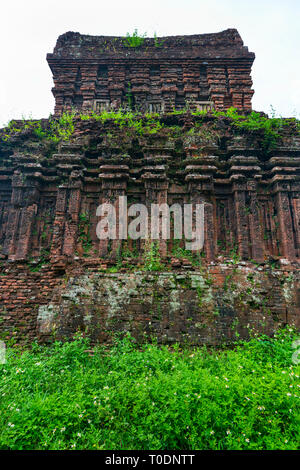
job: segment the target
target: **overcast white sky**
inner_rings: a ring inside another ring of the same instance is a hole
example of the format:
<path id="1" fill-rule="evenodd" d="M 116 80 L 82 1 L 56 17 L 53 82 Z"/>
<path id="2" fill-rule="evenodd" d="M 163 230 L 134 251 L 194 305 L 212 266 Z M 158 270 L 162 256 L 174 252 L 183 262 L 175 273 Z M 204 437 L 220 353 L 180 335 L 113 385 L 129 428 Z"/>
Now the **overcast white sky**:
<path id="1" fill-rule="evenodd" d="M 253 109 L 269 112 L 271 104 L 280 116 L 300 116 L 300 0 L 110 0 L 2 0 L 0 12 L 0 46 L 1 50 L 0 75 L 0 125 L 4 125 L 10 118 L 32 117 L 36 118 L 47 117 L 53 112 L 54 100 L 51 92 L 52 76 L 46 61 L 46 53 L 52 52 L 58 35 L 68 31 L 77 31 L 84 34 L 99 35 L 125 35 L 137 28 L 140 33 L 147 32 L 150 37 L 155 32 L 159 35 L 197 34 L 216 32 L 229 28 L 237 28 L 249 50 L 256 53 L 252 74 L 255 92 L 253 103 Z"/>

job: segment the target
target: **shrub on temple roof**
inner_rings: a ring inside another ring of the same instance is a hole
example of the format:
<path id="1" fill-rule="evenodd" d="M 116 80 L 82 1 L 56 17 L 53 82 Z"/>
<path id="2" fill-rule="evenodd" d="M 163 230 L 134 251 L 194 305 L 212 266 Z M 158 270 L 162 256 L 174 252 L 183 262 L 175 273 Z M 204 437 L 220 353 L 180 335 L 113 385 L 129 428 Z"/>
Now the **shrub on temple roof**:
<path id="1" fill-rule="evenodd" d="M 144 42 L 146 35 L 146 33 L 139 35 L 138 31 L 136 28 L 132 34 L 131 35 L 128 31 L 123 41 L 124 45 L 130 47 L 140 47 Z"/>

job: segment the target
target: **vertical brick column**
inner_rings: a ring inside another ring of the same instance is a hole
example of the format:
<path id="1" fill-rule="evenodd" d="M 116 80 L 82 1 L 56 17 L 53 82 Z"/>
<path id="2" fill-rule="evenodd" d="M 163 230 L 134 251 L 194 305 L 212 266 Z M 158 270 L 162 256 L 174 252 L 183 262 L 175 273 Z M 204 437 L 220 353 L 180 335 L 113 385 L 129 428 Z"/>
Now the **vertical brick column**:
<path id="1" fill-rule="evenodd" d="M 55 98 L 55 114 L 58 115 L 65 111 L 70 111 L 73 107 L 74 103 L 75 89 L 75 84 L 77 73 L 78 67 L 76 63 L 74 63 L 66 67 L 55 66 L 53 71 L 55 72 L 53 77 L 55 86 L 51 89 Z"/>
<path id="2" fill-rule="evenodd" d="M 161 92 L 164 105 L 164 112 L 172 112 L 175 108 L 175 104 L 177 89 L 178 91 L 177 84 L 177 75 L 174 70 L 174 65 L 170 63 L 165 63 L 160 66 L 161 74 Z"/>
<path id="3" fill-rule="evenodd" d="M 148 110 L 147 97 L 150 98 L 149 94 L 150 90 L 150 85 L 149 66 L 140 64 L 131 65 L 130 80 L 132 97 L 134 105 L 137 111 L 142 112 L 147 112 Z M 128 85 L 126 82 L 126 88 Z"/>
<path id="4" fill-rule="evenodd" d="M 228 66 L 227 68 L 229 89 L 232 99 L 231 107 L 232 106 L 243 112 L 246 111 L 251 111 L 251 100 L 254 92 L 251 88 L 252 84 L 251 73 L 251 66 L 249 65 L 240 64 L 233 66 Z"/>
<path id="5" fill-rule="evenodd" d="M 248 181 L 247 186 L 248 193 L 250 198 L 249 212 L 249 226 L 251 245 L 250 247 L 251 251 L 252 259 L 258 262 L 262 262 L 264 259 L 263 240 L 263 236 L 262 229 L 259 218 L 259 204 L 257 194 L 257 180 L 256 179 Z"/>
<path id="6" fill-rule="evenodd" d="M 298 250 L 299 244 L 299 220 L 300 216 L 299 209 L 299 173 L 300 159 L 295 155 L 288 155 L 284 149 L 278 149 L 275 156 L 270 159 L 271 171 L 272 177 L 271 182 L 273 186 L 273 192 L 275 196 L 275 203 L 277 211 L 277 216 L 279 224 L 281 242 L 280 247 L 280 254 L 291 261 L 299 256 Z"/>
<path id="7" fill-rule="evenodd" d="M 54 217 L 53 230 L 53 235 L 51 249 L 51 257 L 54 258 L 61 256 L 66 256 L 73 257 L 75 253 L 78 231 L 82 186 L 81 175 L 78 171 L 70 176 L 69 183 L 59 186 L 57 194 L 55 218 Z"/>
<path id="8" fill-rule="evenodd" d="M 201 156 L 192 159 L 198 163 L 191 165 L 188 164 L 185 169 L 186 175 L 185 179 L 188 184 L 189 200 L 193 205 L 200 204 L 204 204 L 204 249 L 207 261 L 212 261 L 215 257 L 216 232 L 215 227 L 214 204 L 214 196 L 213 198 L 214 184 L 213 176 L 217 168 L 216 168 L 215 164 L 218 158 L 214 156 Z M 187 159 L 188 163 L 191 159 Z"/>
<path id="9" fill-rule="evenodd" d="M 200 72 L 200 68 L 198 63 L 193 63 L 193 61 L 188 61 L 190 62 L 186 63 L 183 69 L 183 79 L 184 87 L 185 101 L 190 103 L 190 109 L 195 112 L 196 109 L 196 102 L 198 101 L 199 95 Z"/>
<path id="10" fill-rule="evenodd" d="M 151 204 L 168 204 L 168 189 L 169 185 L 166 174 L 165 169 L 166 171 L 165 165 L 157 165 L 156 164 L 143 167 L 142 179 L 144 182 L 146 194 L 146 203 L 148 211 L 149 219 L 149 224 L 148 229 L 149 239 L 151 239 Z M 167 251 L 167 240 L 161 238 L 161 225 L 159 231 L 159 250 L 161 255 L 166 257 Z"/>
<path id="11" fill-rule="evenodd" d="M 124 67 L 119 65 L 111 65 L 108 69 L 108 87 L 110 99 L 111 106 L 115 109 L 121 108 L 122 102 L 122 98 L 124 94 L 126 88 L 125 83 L 125 76 L 126 76 Z"/>
<path id="12" fill-rule="evenodd" d="M 209 65 L 207 68 L 207 78 L 209 87 L 210 99 L 213 101 L 215 109 L 221 111 L 224 109 L 224 102 L 227 92 L 225 67 L 224 66 Z"/>
<path id="13" fill-rule="evenodd" d="M 235 215 L 235 221 L 238 251 L 242 259 L 249 259 L 251 257 L 257 261 L 263 261 L 263 249 L 261 227 L 260 228 L 257 194 L 257 182 L 260 177 L 261 167 L 257 164 L 259 163 L 256 157 L 238 155 L 230 158 L 229 163 L 230 167 L 229 170 L 232 187 Z"/>
<path id="14" fill-rule="evenodd" d="M 129 169 L 127 165 L 119 165 L 104 165 L 100 166 L 100 172 L 99 177 L 101 180 L 101 190 L 102 194 L 100 204 L 106 204 L 104 203 L 114 204 L 116 213 L 116 239 L 111 240 L 105 239 L 99 241 L 99 253 L 100 257 L 105 257 L 109 252 L 111 259 L 116 259 L 118 252 L 122 246 L 122 240 L 119 239 L 119 196 L 126 196 L 127 188 L 127 181 L 129 177 Z"/>
<path id="15" fill-rule="evenodd" d="M 80 90 L 83 99 L 82 106 L 82 111 L 88 111 L 93 109 L 93 104 L 95 97 L 95 92 L 97 76 L 97 65 L 91 65 L 87 66 L 81 66 L 81 72 L 82 84 Z M 74 85 L 75 87 L 75 82 Z"/>
<path id="16" fill-rule="evenodd" d="M 232 184 L 232 188 L 234 200 L 235 215 L 237 244 L 239 256 L 243 259 L 249 259 L 249 245 L 248 228 L 248 224 L 246 208 L 246 197 L 247 181 L 245 176 L 240 174 L 233 174 L 230 178 Z"/>
<path id="17" fill-rule="evenodd" d="M 297 250 L 296 256 L 299 258 L 300 256 L 300 191 L 298 187 L 298 192 L 294 195 L 298 197 L 293 198 L 292 202 L 294 215 L 295 219 L 295 235 Z M 296 185 L 299 186 L 299 184 Z"/>
<path id="18" fill-rule="evenodd" d="M 4 247 L 4 253 L 7 254 L 9 259 L 26 259 L 30 250 L 31 236 L 35 218 L 38 210 L 40 195 L 40 185 L 38 179 L 27 176 L 16 170 L 12 178 L 12 188 L 11 205 L 8 217 L 6 237 Z"/>
<path id="19" fill-rule="evenodd" d="M 295 243 L 291 210 L 290 197 L 289 199 L 290 186 L 289 182 L 284 182 L 284 175 L 280 176 L 281 177 L 276 176 L 272 179 L 273 185 L 273 190 L 275 194 L 275 198 L 279 225 L 281 237 L 281 255 L 290 260 L 291 261 L 295 259 L 296 257 Z"/>
<path id="20" fill-rule="evenodd" d="M 67 216 L 65 222 L 64 240 L 63 247 L 63 255 L 70 256 L 70 257 L 74 256 L 76 249 L 77 238 L 78 234 L 79 218 L 81 199 L 82 186 L 82 182 L 80 178 L 75 177 L 70 180 L 68 188 L 68 193 Z"/>
<path id="21" fill-rule="evenodd" d="M 57 190 L 55 215 L 53 225 L 53 234 L 51 248 L 51 258 L 55 258 L 62 255 L 62 250 L 64 238 L 64 233 L 65 215 L 67 200 L 68 192 L 67 185 L 60 185 Z"/>

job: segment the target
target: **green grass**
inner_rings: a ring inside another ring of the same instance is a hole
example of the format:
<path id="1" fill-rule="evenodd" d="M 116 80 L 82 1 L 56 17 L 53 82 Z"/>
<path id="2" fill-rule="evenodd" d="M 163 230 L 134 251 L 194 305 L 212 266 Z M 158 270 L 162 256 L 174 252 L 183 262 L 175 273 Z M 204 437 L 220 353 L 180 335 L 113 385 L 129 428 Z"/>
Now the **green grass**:
<path id="1" fill-rule="evenodd" d="M 34 344 L 31 349 L 21 352 L 15 347 L 8 348 L 8 362 L 0 366 L 1 378 L 0 449 L 146 449 L 150 450 L 169 449 L 299 449 L 299 427 L 300 365 L 293 364 L 291 343 L 294 335 L 287 330 L 279 332 L 273 340 L 267 337 L 255 338 L 246 343 L 241 343 L 229 350 L 209 350 L 202 348 L 159 347 L 153 343 L 138 347 L 128 336 L 115 342 L 110 349 L 97 347 L 92 357 L 86 351 L 88 346 L 86 340 L 78 337 L 72 342 L 62 343 L 56 342 L 51 346 L 42 347 Z"/>

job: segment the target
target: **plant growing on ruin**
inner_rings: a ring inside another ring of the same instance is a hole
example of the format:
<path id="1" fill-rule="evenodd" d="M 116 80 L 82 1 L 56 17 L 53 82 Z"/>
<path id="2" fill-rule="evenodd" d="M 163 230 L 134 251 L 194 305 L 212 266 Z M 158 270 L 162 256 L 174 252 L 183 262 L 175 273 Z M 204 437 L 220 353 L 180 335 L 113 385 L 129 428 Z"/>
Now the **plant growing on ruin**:
<path id="1" fill-rule="evenodd" d="M 128 82 L 128 87 L 126 95 L 128 105 L 129 109 L 132 109 L 133 103 L 133 98 L 131 88 L 131 82 Z"/>
<path id="2" fill-rule="evenodd" d="M 144 42 L 146 36 L 146 32 L 141 35 L 139 34 L 137 29 L 136 28 L 132 34 L 131 35 L 128 31 L 126 35 L 126 36 L 123 40 L 123 44 L 128 47 L 131 47 L 136 48 L 142 46 Z"/>
<path id="3" fill-rule="evenodd" d="M 79 229 L 78 240 L 81 244 L 85 256 L 89 252 L 92 246 L 92 241 L 90 236 L 89 227 L 89 214 L 87 213 L 82 213 L 80 214 L 79 215 Z"/>
<path id="4" fill-rule="evenodd" d="M 111 120 L 121 129 L 134 130 L 137 134 L 142 135 L 146 133 L 150 134 L 154 134 L 158 132 L 164 127 L 164 124 L 160 122 L 160 115 L 156 113 L 146 113 L 143 115 L 136 111 L 130 111 L 127 109 L 123 109 L 121 108 L 117 111 L 102 111 L 101 113 L 97 113 L 93 112 L 86 114 L 80 113 L 80 119 L 83 120 L 95 119 L 96 121 L 100 121 L 104 123 L 109 120 Z"/>
<path id="5" fill-rule="evenodd" d="M 214 111 L 213 113 L 216 117 L 223 116 L 230 118 L 235 128 L 240 130 L 247 131 L 251 133 L 256 132 L 262 132 L 262 139 L 261 143 L 263 150 L 270 151 L 276 147 L 280 138 L 280 131 L 286 126 L 293 124 L 297 127 L 298 121 L 294 118 L 287 119 L 281 118 L 275 118 L 274 115 L 270 118 L 260 113 L 253 111 L 247 115 L 241 115 L 235 108 L 231 107 L 225 112 L 220 112 Z"/>
<path id="6" fill-rule="evenodd" d="M 193 267 L 201 268 L 202 264 L 203 251 L 199 252 L 199 251 L 195 252 L 186 249 L 181 246 L 181 240 L 175 240 L 177 239 L 173 240 L 173 244 L 171 252 L 172 256 L 173 256 L 179 259 L 188 259 L 191 263 Z"/>
<path id="7" fill-rule="evenodd" d="M 39 140 L 57 143 L 63 140 L 68 142 L 74 131 L 74 118 L 75 114 L 73 113 L 64 112 L 59 118 L 51 116 L 46 120 L 44 122 L 39 120 L 25 119 L 18 121 L 13 120 L 8 123 L 4 133 L 0 138 L 4 141 L 9 141 L 12 137 L 25 132 L 30 132 Z"/>
<path id="8" fill-rule="evenodd" d="M 155 47 L 159 47 L 163 46 L 163 45 L 165 41 L 166 40 L 159 39 L 157 36 L 156 31 L 154 34 L 154 41 Z"/>
<path id="9" fill-rule="evenodd" d="M 50 247 L 46 248 L 42 247 L 40 251 L 40 256 L 38 259 L 34 258 L 30 259 L 28 268 L 30 272 L 38 272 L 46 265 L 50 263 Z"/>
<path id="10" fill-rule="evenodd" d="M 50 130 L 47 136 L 48 139 L 58 143 L 61 140 L 68 140 L 72 135 L 74 131 L 74 113 L 70 113 L 64 112 L 58 119 L 52 118 L 49 119 L 50 125 Z"/>
<path id="11" fill-rule="evenodd" d="M 144 255 L 144 264 L 143 269 L 146 271 L 162 271 L 166 269 L 166 267 L 162 264 L 159 249 L 159 245 L 158 241 L 155 241 L 145 240 Z"/>

